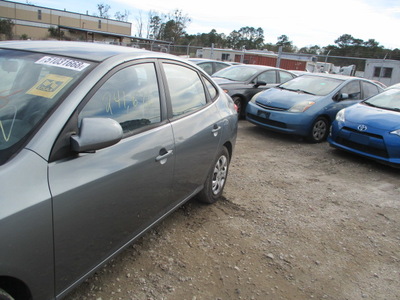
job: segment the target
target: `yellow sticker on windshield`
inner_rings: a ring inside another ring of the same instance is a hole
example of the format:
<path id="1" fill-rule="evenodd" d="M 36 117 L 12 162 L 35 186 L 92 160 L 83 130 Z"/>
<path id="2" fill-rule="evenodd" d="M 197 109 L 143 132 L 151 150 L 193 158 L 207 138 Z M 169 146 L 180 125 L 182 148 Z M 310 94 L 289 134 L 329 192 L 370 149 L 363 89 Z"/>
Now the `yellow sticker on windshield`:
<path id="1" fill-rule="evenodd" d="M 29 94 L 43 97 L 51 99 L 65 87 L 73 78 L 71 77 L 64 76 L 52 74 L 49 74 L 43 78 L 29 90 L 28 89 L 27 94 Z"/>

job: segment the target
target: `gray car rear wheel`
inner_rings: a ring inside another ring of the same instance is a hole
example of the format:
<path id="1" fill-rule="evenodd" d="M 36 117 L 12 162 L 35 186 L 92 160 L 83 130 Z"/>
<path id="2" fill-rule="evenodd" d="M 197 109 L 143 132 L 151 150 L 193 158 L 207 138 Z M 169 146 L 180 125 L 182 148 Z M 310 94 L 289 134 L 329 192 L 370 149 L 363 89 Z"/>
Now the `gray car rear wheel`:
<path id="1" fill-rule="evenodd" d="M 228 150 L 224 146 L 219 153 L 209 174 L 207 177 L 203 190 L 199 193 L 198 197 L 201 202 L 208 203 L 210 204 L 215 202 L 219 199 L 222 194 L 226 181 L 228 173 L 230 158 Z"/>

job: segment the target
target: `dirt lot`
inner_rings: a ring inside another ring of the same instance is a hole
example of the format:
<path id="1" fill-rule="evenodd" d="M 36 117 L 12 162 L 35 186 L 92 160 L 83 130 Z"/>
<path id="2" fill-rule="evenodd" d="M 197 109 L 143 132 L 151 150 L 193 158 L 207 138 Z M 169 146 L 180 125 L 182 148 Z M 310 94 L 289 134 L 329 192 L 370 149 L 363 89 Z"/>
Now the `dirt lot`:
<path id="1" fill-rule="evenodd" d="M 223 200 L 213 205 L 204 205 L 192 200 L 173 214 L 85 282 L 69 296 L 66 300 L 87 299 L 103 300 L 122 299 L 185 299 L 189 300 L 218 299 L 400 299 L 400 170 L 388 167 L 332 149 L 327 143 L 311 145 L 299 138 L 281 135 L 260 129 L 242 120 L 239 125 L 238 139 Z"/>

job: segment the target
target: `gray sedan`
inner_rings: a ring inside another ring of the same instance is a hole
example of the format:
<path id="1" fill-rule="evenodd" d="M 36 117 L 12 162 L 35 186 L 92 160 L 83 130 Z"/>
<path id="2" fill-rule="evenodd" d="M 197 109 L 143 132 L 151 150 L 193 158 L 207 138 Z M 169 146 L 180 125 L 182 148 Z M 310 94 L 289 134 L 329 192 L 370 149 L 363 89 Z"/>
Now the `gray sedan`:
<path id="1" fill-rule="evenodd" d="M 237 116 L 232 99 L 218 87 L 208 75 L 199 68 L 176 57 L 125 47 L 73 42 L 0 42 L 0 208 L 0 300 L 21 299 L 43 300 L 61 298 L 89 275 L 158 222 L 195 195 L 203 202 L 213 203 L 221 196 L 227 178 L 229 163 L 234 149 L 237 130 Z"/>

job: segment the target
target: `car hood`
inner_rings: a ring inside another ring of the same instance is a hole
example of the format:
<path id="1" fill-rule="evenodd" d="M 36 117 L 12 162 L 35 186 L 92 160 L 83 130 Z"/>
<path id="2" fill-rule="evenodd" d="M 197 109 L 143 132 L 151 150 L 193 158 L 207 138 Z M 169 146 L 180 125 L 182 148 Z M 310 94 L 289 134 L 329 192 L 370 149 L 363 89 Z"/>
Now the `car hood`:
<path id="1" fill-rule="evenodd" d="M 345 118 L 346 122 L 350 122 L 356 124 L 354 125 L 360 124 L 387 130 L 391 130 L 400 129 L 400 112 L 383 109 L 372 107 L 362 104 L 356 104 L 346 109 L 345 114 Z"/>
<path id="2" fill-rule="evenodd" d="M 305 101 L 312 101 L 317 102 L 322 96 L 316 96 L 300 92 L 286 90 L 278 88 L 272 88 L 258 94 L 256 99 L 256 103 L 267 106 L 272 107 L 283 109 L 289 109 L 298 103 Z"/>

